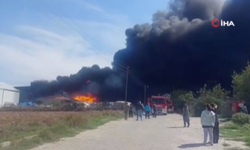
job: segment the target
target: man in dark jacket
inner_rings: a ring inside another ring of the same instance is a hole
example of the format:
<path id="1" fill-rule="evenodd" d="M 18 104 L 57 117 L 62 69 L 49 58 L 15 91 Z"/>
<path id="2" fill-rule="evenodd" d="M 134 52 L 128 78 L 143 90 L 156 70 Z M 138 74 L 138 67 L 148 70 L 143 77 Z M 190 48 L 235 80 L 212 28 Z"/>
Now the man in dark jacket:
<path id="1" fill-rule="evenodd" d="M 142 103 L 140 102 L 142 101 L 139 101 L 136 106 L 137 118 L 137 122 L 140 116 L 141 121 L 142 119 L 142 113 L 144 109 L 144 107 Z"/>
<path id="2" fill-rule="evenodd" d="M 215 114 L 215 124 L 213 130 L 213 141 L 214 143 L 218 143 L 219 137 L 219 121 L 217 111 L 217 105 L 212 103 L 211 105 L 212 109 Z"/>
<path id="3" fill-rule="evenodd" d="M 129 106 L 127 102 L 126 101 L 123 105 L 123 108 L 125 116 L 124 115 L 125 119 L 126 121 L 128 117 L 129 107 Z"/>
<path id="4" fill-rule="evenodd" d="M 153 112 L 154 113 L 152 113 L 154 118 L 156 118 L 156 104 L 154 102 L 152 108 Z"/>
<path id="5" fill-rule="evenodd" d="M 129 111 L 129 117 L 132 117 L 133 119 L 133 106 L 134 105 L 130 104 Z"/>

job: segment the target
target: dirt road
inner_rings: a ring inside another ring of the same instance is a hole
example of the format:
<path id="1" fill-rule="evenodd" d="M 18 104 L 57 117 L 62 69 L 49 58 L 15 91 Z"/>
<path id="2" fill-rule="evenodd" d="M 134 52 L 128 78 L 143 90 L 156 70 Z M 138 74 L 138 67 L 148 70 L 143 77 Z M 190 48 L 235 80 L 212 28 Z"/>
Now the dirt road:
<path id="1" fill-rule="evenodd" d="M 102 126 L 97 129 L 84 132 L 81 133 L 75 137 L 62 139 L 61 141 L 55 143 L 45 144 L 31 150 L 177 150 L 181 149 L 204 150 L 222 150 L 224 149 L 221 143 L 213 146 L 205 146 L 201 145 L 202 139 L 202 130 L 200 126 L 200 122 L 199 118 L 191 118 L 191 126 L 188 128 L 183 128 L 182 117 L 176 114 L 170 114 L 166 116 L 160 116 L 156 118 L 151 118 L 148 120 L 139 121 L 135 121 L 135 118 L 127 120 L 115 121 L 106 124 Z"/>

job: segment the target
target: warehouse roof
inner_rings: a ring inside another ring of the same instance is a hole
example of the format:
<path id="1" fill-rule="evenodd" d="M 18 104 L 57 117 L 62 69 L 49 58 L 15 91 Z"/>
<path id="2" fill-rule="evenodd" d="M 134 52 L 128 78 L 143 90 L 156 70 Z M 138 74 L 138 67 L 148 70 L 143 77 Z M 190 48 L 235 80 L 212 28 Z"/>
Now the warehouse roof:
<path id="1" fill-rule="evenodd" d="M 19 92 L 19 90 L 8 84 L 3 82 L 0 82 L 0 90 L 6 90 Z"/>

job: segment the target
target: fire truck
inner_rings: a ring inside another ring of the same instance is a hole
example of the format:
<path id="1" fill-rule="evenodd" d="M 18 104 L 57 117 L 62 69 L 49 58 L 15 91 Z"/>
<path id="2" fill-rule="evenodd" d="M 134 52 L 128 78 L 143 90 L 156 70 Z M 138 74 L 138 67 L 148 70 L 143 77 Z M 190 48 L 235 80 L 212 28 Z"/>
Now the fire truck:
<path id="1" fill-rule="evenodd" d="M 247 107 L 244 103 L 244 101 L 236 101 L 232 103 L 232 109 L 233 113 L 244 112 L 244 113 L 248 113 Z"/>
<path id="2" fill-rule="evenodd" d="M 239 112 L 240 105 L 242 104 L 242 101 L 236 101 L 232 103 L 232 109 L 233 113 L 235 113 Z"/>
<path id="3" fill-rule="evenodd" d="M 156 114 L 158 115 L 160 114 L 167 115 L 168 112 L 173 113 L 174 111 L 174 107 L 172 101 L 173 100 L 171 100 L 165 96 L 150 96 L 152 97 L 148 98 L 148 102 L 151 108 L 152 108 L 155 103 L 156 109 Z"/>
<path id="4" fill-rule="evenodd" d="M 174 111 L 174 107 L 173 103 L 171 99 L 166 98 L 167 100 L 167 107 L 168 113 L 172 113 L 173 115 Z"/>

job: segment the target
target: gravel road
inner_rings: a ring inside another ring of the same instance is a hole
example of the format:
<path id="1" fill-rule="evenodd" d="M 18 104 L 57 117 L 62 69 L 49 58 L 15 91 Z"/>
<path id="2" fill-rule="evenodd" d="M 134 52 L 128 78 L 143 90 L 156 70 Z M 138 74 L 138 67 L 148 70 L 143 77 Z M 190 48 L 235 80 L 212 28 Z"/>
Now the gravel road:
<path id="1" fill-rule="evenodd" d="M 58 142 L 53 143 L 45 144 L 31 150 L 177 150 L 181 149 L 200 150 L 223 150 L 222 142 L 213 146 L 205 146 L 201 145 L 202 139 L 202 130 L 200 126 L 200 122 L 199 118 L 190 118 L 191 124 L 190 128 L 183 128 L 182 117 L 176 114 L 170 114 L 166 116 L 159 116 L 156 118 L 151 118 L 148 120 L 139 121 L 135 121 L 135 118 L 127 120 L 128 121 L 123 120 L 110 122 L 94 130 L 85 131 L 74 137 L 69 138 L 65 138 Z"/>

